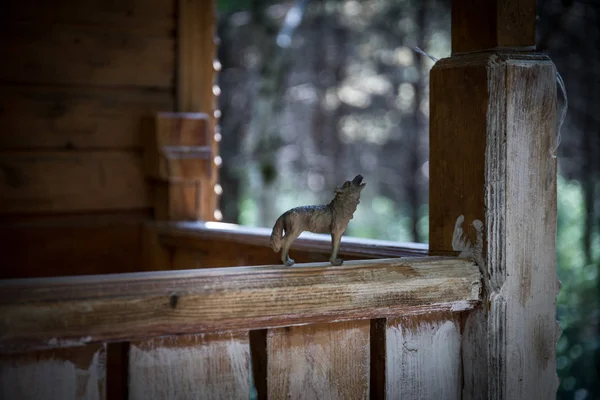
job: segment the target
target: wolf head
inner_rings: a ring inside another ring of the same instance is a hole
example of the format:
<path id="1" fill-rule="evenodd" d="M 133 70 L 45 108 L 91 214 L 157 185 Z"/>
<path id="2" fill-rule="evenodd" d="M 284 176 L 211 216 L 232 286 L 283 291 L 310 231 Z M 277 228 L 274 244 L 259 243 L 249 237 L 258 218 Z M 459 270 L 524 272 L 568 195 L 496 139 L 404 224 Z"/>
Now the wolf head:
<path id="1" fill-rule="evenodd" d="M 340 186 L 336 187 L 335 192 L 335 196 L 332 202 L 336 204 L 338 208 L 343 209 L 345 214 L 352 214 L 356 209 L 356 207 L 360 201 L 360 195 L 366 184 L 362 182 L 363 178 L 361 175 L 357 175 L 352 181 L 346 181 Z"/>
<path id="2" fill-rule="evenodd" d="M 348 181 L 344 182 L 341 186 L 336 187 L 335 192 L 337 194 L 349 194 L 356 193 L 359 195 L 362 190 L 366 185 L 366 183 L 361 183 L 363 178 L 359 173 L 352 181 Z"/>

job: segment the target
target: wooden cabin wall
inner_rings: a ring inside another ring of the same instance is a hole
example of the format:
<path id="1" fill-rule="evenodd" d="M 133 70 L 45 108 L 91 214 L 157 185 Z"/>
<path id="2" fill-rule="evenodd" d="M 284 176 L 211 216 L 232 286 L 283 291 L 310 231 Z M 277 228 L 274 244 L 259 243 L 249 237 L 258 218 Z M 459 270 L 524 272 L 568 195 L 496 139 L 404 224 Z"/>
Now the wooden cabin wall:
<path id="1" fill-rule="evenodd" d="M 175 111 L 176 1 L 144 0 L 109 2 L 98 0 L 57 0 L 52 2 L 29 0 L 7 0 L 0 3 L 0 47 L 3 51 L 0 66 L 0 250 L 0 278 L 122 272 L 139 263 L 141 256 L 142 222 L 152 216 L 150 187 L 142 169 L 142 136 L 144 118 L 153 116 L 156 111 Z"/>

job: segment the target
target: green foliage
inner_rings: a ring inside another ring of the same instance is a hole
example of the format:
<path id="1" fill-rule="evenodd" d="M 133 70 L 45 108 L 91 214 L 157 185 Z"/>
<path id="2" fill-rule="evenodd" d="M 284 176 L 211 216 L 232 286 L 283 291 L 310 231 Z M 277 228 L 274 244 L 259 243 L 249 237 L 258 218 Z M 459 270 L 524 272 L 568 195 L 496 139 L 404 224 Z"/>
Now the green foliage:
<path id="1" fill-rule="evenodd" d="M 600 260 L 596 251 L 591 260 L 586 260 L 584 248 L 584 234 L 586 214 L 582 185 L 576 181 L 567 182 L 559 176 L 558 185 L 558 216 L 557 251 L 558 273 L 562 287 L 557 299 L 557 316 L 563 332 L 557 344 L 557 370 L 561 383 L 557 395 L 557 399 L 572 399 L 597 398 L 598 394 L 595 360 L 599 345 L 597 334 L 600 305 L 598 301 L 598 271 Z M 594 240 L 598 245 L 598 232 L 594 233 Z"/>

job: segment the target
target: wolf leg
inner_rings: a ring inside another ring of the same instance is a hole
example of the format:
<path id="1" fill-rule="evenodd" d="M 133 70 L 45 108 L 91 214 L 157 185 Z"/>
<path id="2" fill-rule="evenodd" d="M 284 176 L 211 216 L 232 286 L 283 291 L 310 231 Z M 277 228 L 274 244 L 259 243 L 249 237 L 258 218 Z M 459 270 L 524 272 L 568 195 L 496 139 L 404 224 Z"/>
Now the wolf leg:
<path id="1" fill-rule="evenodd" d="M 291 231 L 290 233 L 286 232 L 285 236 L 284 236 L 281 255 L 281 259 L 283 263 L 287 266 L 291 266 L 296 262 L 289 257 L 289 250 L 292 244 L 295 240 L 301 233 L 301 231 Z"/>
<path id="2" fill-rule="evenodd" d="M 332 241 L 332 251 L 330 259 L 331 264 L 335 266 L 337 266 L 342 265 L 343 261 L 342 259 L 338 258 L 337 257 L 339 250 L 340 243 L 342 234 L 343 234 L 343 231 L 339 232 L 334 231 L 331 235 Z"/>

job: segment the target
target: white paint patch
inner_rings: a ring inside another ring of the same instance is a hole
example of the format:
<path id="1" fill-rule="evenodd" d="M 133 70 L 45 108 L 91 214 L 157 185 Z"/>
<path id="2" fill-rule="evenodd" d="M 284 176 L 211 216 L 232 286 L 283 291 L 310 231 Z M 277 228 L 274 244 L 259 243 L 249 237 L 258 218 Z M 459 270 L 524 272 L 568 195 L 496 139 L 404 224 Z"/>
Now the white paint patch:
<path id="1" fill-rule="evenodd" d="M 222 339 L 210 339 L 206 341 L 197 336 L 197 346 L 177 346 L 177 338 L 170 338 L 162 342 L 158 340 L 153 341 L 153 348 L 147 349 L 132 345 L 130 352 L 130 399 L 135 400 L 170 399 L 176 400 L 193 399 L 248 399 L 250 391 L 249 362 L 249 345 L 247 341 L 239 340 L 224 334 Z"/>
<path id="2" fill-rule="evenodd" d="M 456 220 L 452 240 L 452 247 L 454 251 L 460 251 L 459 257 L 469 258 L 474 260 L 479 267 L 480 271 L 484 275 L 486 283 L 489 282 L 489 274 L 485 266 L 485 262 L 483 258 L 483 245 L 484 225 L 481 220 L 475 219 L 471 224 L 475 230 L 476 234 L 476 242 L 473 244 L 465 237 L 462 225 L 464 221 L 464 216 L 460 215 Z"/>
<path id="3" fill-rule="evenodd" d="M 386 333 L 386 393 L 388 398 L 393 399 L 447 400 L 460 399 L 462 382 L 460 353 L 461 345 L 461 336 L 457 324 L 451 321 L 436 321 L 432 322 L 423 322 L 415 328 L 409 328 L 401 325 L 389 326 Z"/>
<path id="4" fill-rule="evenodd" d="M 92 336 L 86 336 L 88 337 L 83 337 L 79 339 L 63 339 L 53 338 L 48 341 L 47 345 L 52 348 L 63 347 L 72 347 L 83 346 L 92 342 Z"/>
<path id="5" fill-rule="evenodd" d="M 95 353 L 87 370 L 79 368 L 71 361 L 50 359 L 35 361 L 19 361 L 19 358 L 0 362 L 0 398 L 7 400 L 99 400 L 104 398 L 100 393 L 100 383 L 104 377 L 103 365 L 100 361 L 101 349 Z"/>
<path id="6" fill-rule="evenodd" d="M 450 311 L 455 312 L 465 311 L 470 310 L 474 307 L 473 306 L 469 301 L 463 300 L 459 300 L 461 301 L 453 302 Z"/>

